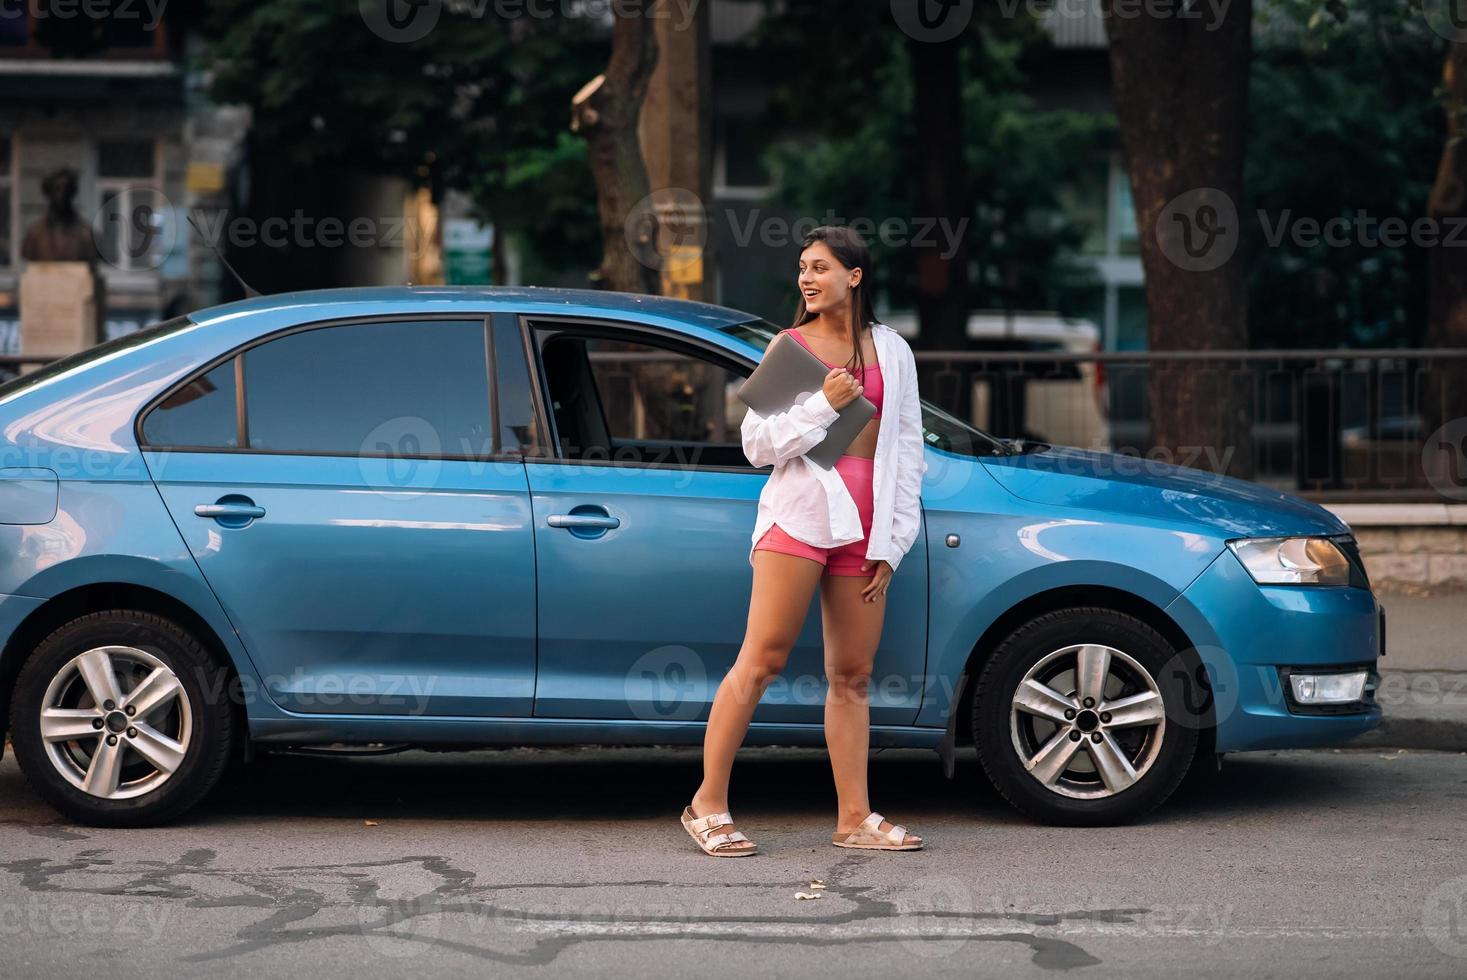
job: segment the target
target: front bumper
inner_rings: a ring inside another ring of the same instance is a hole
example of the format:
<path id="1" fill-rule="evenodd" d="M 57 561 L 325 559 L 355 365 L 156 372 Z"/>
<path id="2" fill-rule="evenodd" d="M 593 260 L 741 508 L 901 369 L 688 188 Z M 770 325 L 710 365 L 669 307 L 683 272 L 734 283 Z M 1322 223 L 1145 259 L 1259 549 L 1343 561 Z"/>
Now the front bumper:
<path id="1" fill-rule="evenodd" d="M 1256 584 L 1230 550 L 1226 550 L 1166 609 L 1194 641 L 1212 686 L 1212 710 L 1216 727 L 1216 752 L 1338 744 L 1379 726 L 1382 712 L 1374 700 L 1376 658 L 1382 654 L 1383 628 L 1380 606 L 1370 590 L 1356 587 L 1262 586 Z M 1319 710 L 1297 705 L 1289 692 L 1290 671 L 1369 670 L 1366 694 L 1360 703 Z"/>

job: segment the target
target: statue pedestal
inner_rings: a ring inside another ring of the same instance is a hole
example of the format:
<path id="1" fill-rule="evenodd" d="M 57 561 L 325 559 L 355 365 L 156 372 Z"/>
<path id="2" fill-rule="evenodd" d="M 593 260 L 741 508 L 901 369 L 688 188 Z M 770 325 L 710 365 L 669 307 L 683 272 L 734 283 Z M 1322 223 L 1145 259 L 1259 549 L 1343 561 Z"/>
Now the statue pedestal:
<path id="1" fill-rule="evenodd" d="M 103 337 L 103 312 L 105 308 L 105 283 L 87 262 L 30 261 L 20 279 L 21 354 L 54 357 L 74 353 L 96 345 Z"/>

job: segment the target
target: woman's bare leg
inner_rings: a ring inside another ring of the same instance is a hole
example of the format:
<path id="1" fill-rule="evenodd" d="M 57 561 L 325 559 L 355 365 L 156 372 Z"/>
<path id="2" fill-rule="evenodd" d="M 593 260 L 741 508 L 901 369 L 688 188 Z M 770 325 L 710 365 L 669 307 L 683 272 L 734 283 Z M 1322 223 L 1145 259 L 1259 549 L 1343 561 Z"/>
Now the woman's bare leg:
<path id="1" fill-rule="evenodd" d="M 728 810 L 729 779 L 735 754 L 742 743 L 760 697 L 782 670 L 804 622 L 824 566 L 810 559 L 771 551 L 753 552 L 753 581 L 745 638 L 734 665 L 720 683 L 711 708 L 704 743 L 704 778 L 692 801 L 694 815 L 701 816 Z M 724 826 L 717 832 L 726 834 L 736 828 Z"/>
<path id="2" fill-rule="evenodd" d="M 828 688 L 825 710 L 825 734 L 837 792 L 837 833 L 850 833 L 872 810 L 868 797 L 869 717 L 869 684 L 884 621 L 886 598 L 883 594 L 870 603 L 863 600 L 860 592 L 869 582 L 869 576 L 825 575 L 821 581 L 822 620 Z M 884 833 L 894 825 L 884 820 L 879 829 Z M 911 834 L 907 840 L 914 844 L 921 839 Z"/>

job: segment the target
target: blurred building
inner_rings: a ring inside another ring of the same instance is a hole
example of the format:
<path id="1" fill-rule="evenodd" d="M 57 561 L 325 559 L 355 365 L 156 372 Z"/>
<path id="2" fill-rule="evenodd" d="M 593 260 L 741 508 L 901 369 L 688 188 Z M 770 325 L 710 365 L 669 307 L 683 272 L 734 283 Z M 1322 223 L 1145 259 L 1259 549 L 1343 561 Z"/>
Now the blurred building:
<path id="1" fill-rule="evenodd" d="M 64 22 L 41 4 L 7 5 L 0 21 L 0 350 L 15 351 L 18 344 L 17 289 L 23 262 L 20 252 L 24 232 L 45 213 L 41 188 L 42 177 L 60 167 L 71 167 L 80 177 L 75 209 L 92 226 L 108 297 L 105 331 L 110 337 L 206 300 L 217 290 L 218 264 L 194 247 L 185 218 L 188 208 L 217 206 L 225 192 L 227 171 L 247 122 L 239 110 L 213 107 L 200 94 L 200 80 L 187 69 L 186 42 L 141 4 L 118 6 L 97 17 L 83 4 Z"/>
<path id="2" fill-rule="evenodd" d="M 308 215 L 383 215 L 380 226 L 406 229 L 391 240 L 378 233 L 369 247 L 302 247 L 292 239 L 284 243 L 288 261 L 277 263 L 296 279 L 265 284 L 272 289 L 430 280 L 442 275 L 437 208 L 404 181 L 322 167 L 304 174 L 282 163 L 283 154 L 253 129 L 247 108 L 215 105 L 208 98 L 200 38 L 167 18 L 167 5 L 156 6 L 158 23 L 146 4 L 77 5 L 64 22 L 45 4 L 0 4 L 0 353 L 19 350 L 18 289 L 24 262 L 20 249 L 25 233 L 46 211 L 41 179 L 59 167 L 71 167 L 79 175 L 76 211 L 92 227 L 100 272 L 106 281 L 105 336 L 112 337 L 159 319 L 241 295 L 242 289 L 217 261 L 216 249 L 231 257 L 247 278 L 252 270 L 231 241 L 241 232 L 264 238 L 263 221 L 304 211 Z"/>

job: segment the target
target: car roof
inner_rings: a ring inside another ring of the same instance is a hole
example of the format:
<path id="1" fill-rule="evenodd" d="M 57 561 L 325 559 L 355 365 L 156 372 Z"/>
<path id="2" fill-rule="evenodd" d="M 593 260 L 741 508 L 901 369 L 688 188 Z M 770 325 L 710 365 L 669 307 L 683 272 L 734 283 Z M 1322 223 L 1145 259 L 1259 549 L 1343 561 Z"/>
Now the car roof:
<path id="1" fill-rule="evenodd" d="M 328 288 L 269 294 L 210 307 L 192 313 L 189 318 L 201 325 L 257 312 L 304 307 L 382 306 L 397 309 L 415 303 L 428 302 L 438 307 L 461 304 L 479 310 L 510 309 L 527 312 L 582 312 L 639 313 L 678 318 L 717 328 L 756 319 L 753 314 L 718 305 L 670 297 L 605 290 L 527 286 L 452 285 L 420 285 Z"/>

